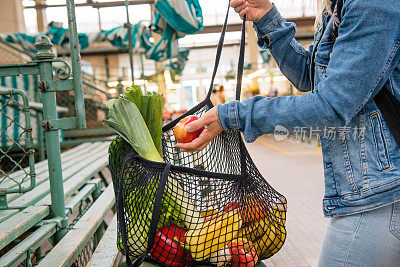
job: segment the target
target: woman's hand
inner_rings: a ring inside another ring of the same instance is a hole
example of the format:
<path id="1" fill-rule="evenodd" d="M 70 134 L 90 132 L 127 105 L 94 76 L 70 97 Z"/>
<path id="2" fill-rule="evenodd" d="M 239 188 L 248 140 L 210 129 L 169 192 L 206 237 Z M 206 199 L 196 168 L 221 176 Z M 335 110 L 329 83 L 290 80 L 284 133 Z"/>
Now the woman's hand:
<path id="1" fill-rule="evenodd" d="M 180 151 L 187 152 L 202 151 L 218 134 L 222 132 L 222 129 L 218 121 L 217 115 L 217 111 L 216 107 L 214 107 L 197 120 L 190 123 L 185 127 L 185 131 L 192 132 L 198 130 L 204 127 L 204 129 L 200 135 L 190 143 L 177 143 L 176 146 L 182 150 Z"/>
<path id="2" fill-rule="evenodd" d="M 268 0 L 231 0 L 230 2 L 230 6 L 234 8 L 235 12 L 237 12 L 243 20 L 244 15 L 246 15 L 246 20 L 252 21 L 256 21 L 262 18 L 273 6 L 273 4 Z"/>

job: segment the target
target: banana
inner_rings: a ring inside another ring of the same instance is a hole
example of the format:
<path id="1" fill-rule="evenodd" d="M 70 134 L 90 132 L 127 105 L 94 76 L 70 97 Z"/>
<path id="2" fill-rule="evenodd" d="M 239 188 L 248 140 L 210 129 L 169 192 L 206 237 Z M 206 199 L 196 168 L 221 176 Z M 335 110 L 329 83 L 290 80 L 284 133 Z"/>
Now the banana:
<path id="1" fill-rule="evenodd" d="M 267 258 L 278 252 L 283 245 L 286 237 L 286 230 L 284 225 L 286 218 L 285 212 L 278 211 L 279 213 L 275 213 L 275 216 L 281 219 L 272 222 L 269 228 L 262 237 L 255 242 L 256 247 L 258 255 Z"/>
<path id="2" fill-rule="evenodd" d="M 286 238 L 286 230 L 284 226 L 282 225 L 280 226 L 279 227 L 280 231 L 277 233 L 277 237 L 274 241 L 275 248 L 270 252 L 270 255 L 272 255 L 279 251 L 280 249 L 283 245 Z"/>
<path id="3" fill-rule="evenodd" d="M 275 226 L 271 224 L 270 227 L 266 233 L 257 241 L 256 240 L 255 246 L 257 250 L 257 254 L 260 255 L 265 255 L 268 251 L 273 241 L 275 240 L 276 236 L 276 228 Z"/>
<path id="4" fill-rule="evenodd" d="M 240 229 L 237 237 L 240 238 L 244 238 L 253 242 L 255 241 L 266 233 L 269 232 L 270 228 L 270 221 L 268 221 L 272 219 L 268 216 L 258 221 L 256 221 L 252 223 L 248 226 Z"/>

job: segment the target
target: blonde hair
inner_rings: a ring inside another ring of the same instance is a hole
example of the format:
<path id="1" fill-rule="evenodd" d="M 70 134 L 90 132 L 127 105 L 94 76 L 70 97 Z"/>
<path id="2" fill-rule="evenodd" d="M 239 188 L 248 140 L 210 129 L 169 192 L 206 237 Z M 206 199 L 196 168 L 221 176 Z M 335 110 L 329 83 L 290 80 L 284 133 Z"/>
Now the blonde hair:
<path id="1" fill-rule="evenodd" d="M 322 0 L 322 5 L 323 9 L 328 11 L 329 12 L 331 11 L 330 8 L 331 3 L 330 0 Z"/>
<path id="2" fill-rule="evenodd" d="M 315 25 L 316 27 L 321 23 L 322 19 L 322 15 L 325 13 L 332 14 L 331 5 L 331 0 L 318 0 L 318 8 L 319 12 L 318 13 L 319 15 L 317 16 Z"/>

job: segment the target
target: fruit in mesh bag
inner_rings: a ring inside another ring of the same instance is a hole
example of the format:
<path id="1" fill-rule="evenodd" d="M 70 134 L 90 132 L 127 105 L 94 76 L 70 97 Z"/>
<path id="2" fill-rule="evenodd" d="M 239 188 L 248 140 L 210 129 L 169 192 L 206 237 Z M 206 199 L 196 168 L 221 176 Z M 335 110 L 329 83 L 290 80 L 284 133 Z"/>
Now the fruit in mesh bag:
<path id="1" fill-rule="evenodd" d="M 255 266 L 258 261 L 258 257 L 256 249 L 252 242 L 244 238 L 235 238 L 230 242 L 223 248 L 217 252 L 212 255 L 210 259 L 210 262 L 219 266 L 224 266 L 229 265 L 233 267 L 251 267 Z"/>
<path id="2" fill-rule="evenodd" d="M 272 208 L 265 207 L 262 213 L 257 213 L 261 210 L 259 206 L 255 209 L 248 208 L 244 209 L 243 208 L 241 213 L 242 217 L 251 218 L 251 222 L 246 224 L 246 226 L 241 228 L 236 238 L 244 238 L 254 243 L 258 256 L 268 257 L 274 254 L 283 246 L 286 236 L 285 222 L 286 218 L 286 204 L 278 205 L 274 204 Z M 247 221 L 243 219 L 244 222 Z"/>
<path id="3" fill-rule="evenodd" d="M 268 232 L 270 228 L 270 224 L 269 219 L 270 221 L 271 217 L 265 217 L 259 221 L 255 221 L 240 229 L 237 237 L 240 238 L 245 238 L 253 242 L 260 238 L 261 237 L 266 233 Z"/>
<path id="4" fill-rule="evenodd" d="M 187 231 L 173 224 L 168 227 L 164 227 L 157 230 L 154 244 L 150 252 L 152 258 L 158 262 L 167 266 L 173 266 L 178 267 L 183 266 L 187 266 L 194 260 L 191 256 L 189 251 L 180 245 L 185 244 L 185 240 L 184 236 Z"/>
<path id="5" fill-rule="evenodd" d="M 185 126 L 190 123 L 194 121 L 200 119 L 196 116 L 192 115 L 189 116 L 184 118 L 185 119 L 180 120 L 178 124 L 174 127 L 174 135 L 176 139 L 179 143 L 187 143 L 191 142 L 195 139 L 200 135 L 204 128 L 198 130 L 193 132 L 188 132 L 185 130 Z"/>
<path id="6" fill-rule="evenodd" d="M 239 230 L 242 225 L 242 220 L 239 214 L 235 211 L 231 211 L 224 214 L 202 224 L 201 226 L 194 230 L 189 230 L 185 235 L 185 239 L 188 245 L 187 247 L 190 251 L 193 258 L 197 261 L 201 261 L 210 258 L 212 254 L 218 251 L 237 236 Z"/>
<path id="7" fill-rule="evenodd" d="M 255 241 L 255 246 L 257 250 L 257 254 L 263 257 L 267 258 L 278 252 L 283 245 L 286 238 L 286 230 L 285 225 L 286 215 L 285 211 L 277 209 L 273 209 L 274 213 L 274 219 L 269 222 L 269 226 L 267 230 L 264 235 Z"/>

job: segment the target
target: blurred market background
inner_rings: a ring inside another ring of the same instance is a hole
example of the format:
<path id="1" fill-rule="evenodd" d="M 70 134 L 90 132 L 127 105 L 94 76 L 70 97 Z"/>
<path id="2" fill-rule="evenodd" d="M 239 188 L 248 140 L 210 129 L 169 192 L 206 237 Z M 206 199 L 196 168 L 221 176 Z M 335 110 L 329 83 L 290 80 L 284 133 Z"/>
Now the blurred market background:
<path id="1" fill-rule="evenodd" d="M 216 49 L 227 6 L 226 1 L 213 1 L 200 0 L 204 27 L 194 34 L 188 35 L 178 40 L 179 54 L 167 59 L 164 55 L 160 58 L 150 57 L 142 43 L 135 43 L 133 60 L 135 84 L 146 86 L 148 91 L 157 91 L 165 94 L 165 110 L 172 114 L 190 108 L 203 99 L 209 87 Z M 90 105 L 96 107 L 97 111 L 89 116 L 89 125 L 102 121 L 105 115 L 102 108 L 108 93 L 113 98 L 118 92 L 118 80 L 124 87 L 132 85 L 132 79 L 128 50 L 118 38 L 124 38 L 123 33 L 114 39 L 114 35 L 126 27 L 127 17 L 123 1 L 100 0 L 96 1 L 76 0 L 76 14 L 79 33 L 89 35 L 89 43 L 81 45 L 82 67 L 84 74 L 85 94 Z M 3 0 L 2 6 L 9 2 L 10 8 L 2 8 L 0 33 L 22 33 L 33 36 L 41 32 L 62 35 L 68 21 L 65 0 L 25 0 L 17 4 L 12 0 Z M 247 41 L 242 100 L 257 94 L 268 96 L 295 94 L 296 90 L 280 72 L 268 51 L 260 51 L 256 43 L 256 36 L 250 22 L 247 28 Z M 227 35 L 220 65 L 215 82 L 216 94 L 224 87 L 225 101 L 233 100 L 234 93 L 237 58 L 239 48 L 241 20 L 231 9 Z M 291 1 L 279 0 L 274 2 L 287 19 L 296 23 L 298 30 L 296 37 L 302 44 L 307 45 L 312 42 L 316 7 L 307 1 Z M 139 31 L 138 36 L 150 34 L 149 41 L 156 42 L 164 35 L 157 34 L 150 26 L 154 21 L 155 10 L 153 0 L 130 0 L 129 19 L 134 31 Z M 10 48 L 5 44 L 0 45 L 0 64 L 16 63 L 26 61 L 26 55 Z M 59 58 L 69 58 L 68 41 L 57 39 L 56 53 Z M 102 31 L 110 34 L 105 38 L 92 42 L 91 38 Z M 11 40 L 12 36 L 2 36 L 2 42 Z M 16 43 L 20 42 L 23 36 L 16 36 Z M 68 107 L 70 103 L 58 103 L 62 106 Z M 104 91 L 94 90 L 91 85 Z"/>
<path id="2" fill-rule="evenodd" d="M 153 0 L 129 0 L 128 13 L 124 1 L 112 0 L 76 0 L 76 17 L 81 49 L 83 90 L 86 110 L 87 129 L 63 130 L 61 138 L 63 147 L 69 147 L 89 138 L 107 137 L 115 133 L 102 122 L 107 117 L 105 103 L 134 83 L 143 87 L 149 92 L 158 92 L 164 95 L 164 120 L 175 118 L 204 99 L 209 88 L 215 59 L 216 48 L 225 16 L 227 1 L 199 0 L 202 16 L 201 27 L 191 34 L 168 33 L 164 23 L 156 20 L 160 17 Z M 277 190 L 287 196 L 289 205 L 288 220 L 288 239 L 282 251 L 267 261 L 267 266 L 316 266 L 326 222 L 322 217 L 321 202 L 323 191 L 323 177 L 321 154 L 316 140 L 304 140 L 300 143 L 289 140 L 278 142 L 271 136 L 265 136 L 247 146 L 262 173 Z M 39 32 L 48 35 L 54 44 L 53 51 L 59 58 L 69 61 L 68 20 L 65 0 L 0 0 L 0 65 L 30 62 L 35 51 L 33 44 Z M 274 97 L 299 93 L 281 73 L 269 52 L 258 48 L 254 29 L 249 21 L 246 31 L 245 71 L 243 81 L 242 100 L 259 95 Z M 223 103 L 234 99 L 241 26 L 241 18 L 231 9 L 222 57 L 213 88 L 213 103 Z M 317 9 L 315 1 L 275 0 L 275 4 L 286 19 L 297 24 L 296 39 L 306 47 L 313 42 L 315 17 Z M 32 107 L 41 107 L 40 93 L 37 88 L 37 76 L 20 76 L 15 79 L 1 78 L 1 86 L 26 90 Z M 61 118 L 75 115 L 73 91 L 58 91 L 57 96 L 57 110 Z M 44 149 L 40 142 L 43 138 L 39 124 L 41 115 L 39 111 L 33 117 L 33 138 L 37 148 L 41 151 L 40 159 L 44 159 Z M 132 38 L 132 60 L 129 53 L 129 30 Z"/>

